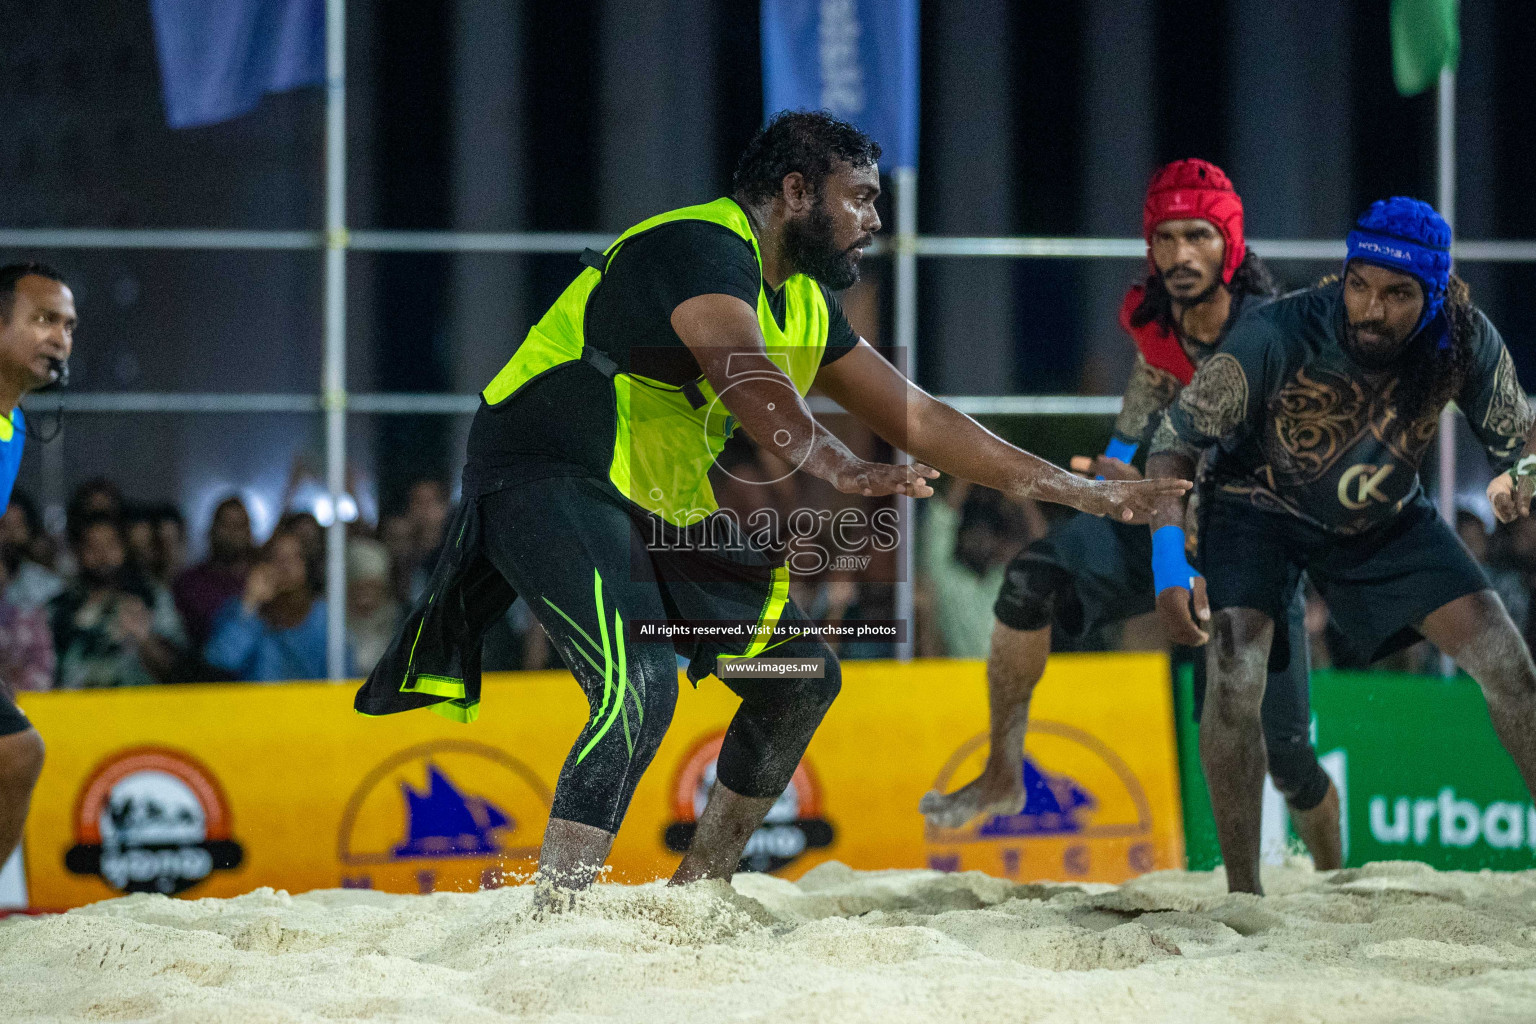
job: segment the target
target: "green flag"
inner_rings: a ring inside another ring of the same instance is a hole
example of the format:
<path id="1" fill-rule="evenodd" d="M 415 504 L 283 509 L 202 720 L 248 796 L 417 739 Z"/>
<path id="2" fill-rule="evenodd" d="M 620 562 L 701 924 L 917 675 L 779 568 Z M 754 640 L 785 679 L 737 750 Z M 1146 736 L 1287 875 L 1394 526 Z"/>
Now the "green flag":
<path id="1" fill-rule="evenodd" d="M 1394 80 L 1400 95 L 1415 96 L 1435 84 L 1442 69 L 1448 68 L 1454 71 L 1459 61 L 1459 0 L 1392 0 L 1390 17 Z"/>

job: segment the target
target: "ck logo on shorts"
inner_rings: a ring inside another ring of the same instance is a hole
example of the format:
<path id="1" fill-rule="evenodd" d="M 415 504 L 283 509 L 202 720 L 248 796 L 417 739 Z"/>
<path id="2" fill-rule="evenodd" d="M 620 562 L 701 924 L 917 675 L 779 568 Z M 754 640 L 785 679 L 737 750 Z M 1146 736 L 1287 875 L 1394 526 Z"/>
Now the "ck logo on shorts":
<path id="1" fill-rule="evenodd" d="M 1348 509 L 1358 511 L 1367 507 L 1372 500 L 1387 503 L 1393 501 L 1378 488 L 1388 478 L 1395 468 L 1394 463 L 1379 467 L 1371 464 L 1360 464 L 1352 467 L 1340 477 L 1337 490 L 1339 501 Z"/>

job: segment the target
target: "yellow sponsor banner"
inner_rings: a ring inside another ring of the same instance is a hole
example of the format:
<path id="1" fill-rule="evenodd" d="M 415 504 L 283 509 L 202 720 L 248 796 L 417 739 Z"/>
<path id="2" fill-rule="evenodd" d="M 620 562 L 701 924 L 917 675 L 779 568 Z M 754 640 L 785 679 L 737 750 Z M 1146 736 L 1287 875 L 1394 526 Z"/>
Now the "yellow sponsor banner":
<path id="1" fill-rule="evenodd" d="M 191 686 L 23 695 L 23 706 L 48 743 L 48 756 L 26 832 L 25 865 L 31 905 L 42 909 L 77 906 L 133 890 L 227 897 L 264 885 L 295 891 L 347 885 L 409 892 L 471 889 L 504 884 L 532 871 L 559 769 L 587 717 L 585 702 L 569 674 L 552 672 L 487 676 L 480 720 L 465 727 L 424 711 L 371 719 L 351 711 L 353 687 L 318 684 Z M 787 789 L 747 847 L 747 866 L 793 877 L 830 858 L 861 868 L 979 869 L 1008 877 L 1116 881 L 1183 863 L 1168 665 L 1161 655 L 1067 655 L 1054 658 L 1036 694 L 1024 774 L 1027 802 L 1020 812 L 945 831 L 927 830 L 915 804 L 932 787 L 953 788 L 973 776 L 986 756 L 987 707 L 984 667 L 979 661 L 847 662 L 842 691 Z M 613 879 L 638 882 L 669 874 L 676 865 L 714 772 L 714 757 L 738 700 L 712 678 L 694 690 L 684 681 L 672 726 L 633 801 L 610 858 Z"/>

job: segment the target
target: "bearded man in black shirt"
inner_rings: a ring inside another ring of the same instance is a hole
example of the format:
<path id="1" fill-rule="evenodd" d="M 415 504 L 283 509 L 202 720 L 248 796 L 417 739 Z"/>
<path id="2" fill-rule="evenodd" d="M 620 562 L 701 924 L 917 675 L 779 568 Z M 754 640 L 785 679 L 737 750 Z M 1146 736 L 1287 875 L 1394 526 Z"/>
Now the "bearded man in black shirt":
<path id="1" fill-rule="evenodd" d="M 1259 844 L 1265 749 L 1259 713 L 1270 646 L 1285 643 L 1286 610 L 1304 570 L 1318 589 L 1356 660 L 1371 662 L 1422 638 L 1430 639 L 1481 685 L 1497 733 L 1531 790 L 1536 793 L 1536 666 L 1487 577 L 1424 495 L 1417 471 L 1445 405 L 1454 398 L 1498 473 L 1487 493 L 1501 520 L 1527 515 L 1536 474 L 1533 416 L 1501 336 L 1450 270 L 1451 228 L 1427 203 L 1399 196 L 1372 204 L 1350 235 L 1342 279 L 1303 290 L 1246 314 L 1232 329 L 1223 348 L 1199 369 L 1154 434 L 1148 476 L 1184 477 L 1202 451 L 1211 450 L 1210 471 L 1201 479 L 1199 573 L 1185 561 L 1182 500 L 1170 499 L 1154 519 L 1152 564 L 1159 611 L 1175 642 L 1210 645 L 1201 752 L 1230 890 L 1260 893 Z"/>
<path id="2" fill-rule="evenodd" d="M 748 839 L 785 788 L 841 683 L 836 657 L 823 641 L 796 634 L 805 614 L 788 599 L 788 567 L 742 537 L 717 509 L 707 470 L 738 426 L 763 448 L 847 494 L 928 496 L 938 468 L 1020 498 L 1048 499 L 1127 522 L 1145 518 L 1160 497 L 1188 489 L 1181 481 L 1097 482 L 1081 479 L 1021 451 L 917 388 L 849 328 L 832 292 L 855 282 L 863 250 L 878 229 L 878 147 L 856 129 L 821 113 L 785 113 L 773 119 L 746 148 L 729 198 L 658 215 L 628 230 L 603 253 L 587 252 L 586 265 L 489 385 L 471 431 L 463 501 L 428 591 L 356 699 L 357 710 L 377 715 L 423 707 L 464 722 L 479 714 L 479 635 L 521 593 L 584 690 L 591 712 L 561 771 L 539 861 L 545 906 L 564 903 L 553 891 L 586 887 L 601 868 L 634 791 L 667 730 L 678 693 L 676 656 L 686 657 L 693 682 L 715 673 L 743 699 L 718 755 L 717 777 L 675 881 L 730 877 Z M 891 444 L 922 460 L 914 466 L 860 460 L 811 416 L 804 397 L 814 385 Z M 643 620 L 740 621 L 752 627 L 744 636 L 670 641 L 640 634 L 630 624 Z M 769 653 L 823 669 L 787 678 L 743 678 L 721 668 Z"/>

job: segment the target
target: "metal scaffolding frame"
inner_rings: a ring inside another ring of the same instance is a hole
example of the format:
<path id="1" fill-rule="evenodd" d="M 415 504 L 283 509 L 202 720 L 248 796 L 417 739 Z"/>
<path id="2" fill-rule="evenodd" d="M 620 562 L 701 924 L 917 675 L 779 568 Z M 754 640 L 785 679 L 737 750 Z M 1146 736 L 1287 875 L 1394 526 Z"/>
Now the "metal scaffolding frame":
<path id="1" fill-rule="evenodd" d="M 348 253 L 558 253 L 607 248 L 615 234 L 580 232 L 492 232 L 349 230 L 346 225 L 346 52 L 344 0 L 327 0 L 325 196 L 325 230 L 73 229 L 0 229 L 0 247 L 37 249 L 243 250 L 324 252 L 324 357 L 318 393 L 245 394 L 132 392 L 49 395 L 28 399 L 28 408 L 88 414 L 171 413 L 324 413 L 326 426 L 326 484 L 333 509 L 344 491 L 348 413 L 383 415 L 469 415 L 478 407 L 479 395 L 387 393 L 349 394 L 346 389 L 346 257 Z M 917 352 L 917 258 L 1143 258 L 1146 247 L 1142 238 L 999 237 L 942 237 L 917 234 L 916 171 L 902 167 L 893 172 L 894 238 L 869 249 L 870 255 L 894 255 L 895 343 L 914 371 Z M 1119 397 L 1061 396 L 956 396 L 943 399 L 970 415 L 1113 414 L 1120 409 Z M 332 680 L 345 675 L 345 525 L 338 517 L 327 530 L 327 673 Z M 1449 221 L 1454 197 L 1454 75 L 1447 71 L 1440 88 L 1440 199 Z M 1343 240 L 1249 239 L 1250 246 L 1270 260 L 1343 260 Z M 1458 261 L 1536 262 L 1536 241 L 1457 241 L 1452 252 Z M 896 603 L 897 618 L 910 618 L 912 603 L 911 499 L 901 498 L 906 564 Z M 1454 454 L 1442 430 L 1442 503 L 1454 471 Z M 818 413 L 837 411 L 832 403 L 813 399 L 811 409 Z"/>
<path id="2" fill-rule="evenodd" d="M 345 384 L 345 259 L 347 252 L 474 253 L 578 253 L 585 248 L 606 248 L 616 234 L 568 232 L 503 232 L 352 231 L 333 226 L 329 232 L 225 230 L 0 229 L 0 247 L 39 249 L 250 250 L 325 252 L 325 358 L 319 391 L 312 393 L 188 393 L 150 392 L 51 393 L 28 398 L 28 411 L 62 410 L 72 414 L 326 414 L 326 482 L 333 509 L 345 489 L 346 417 L 349 413 L 375 415 L 472 415 L 480 403 L 479 394 L 409 393 L 348 393 Z M 916 258 L 1142 258 L 1146 243 L 1140 238 L 972 237 L 925 236 L 898 232 L 895 239 L 870 252 L 895 256 L 896 344 L 911 357 L 916 347 Z M 1009 396 L 940 396 L 968 415 L 1112 415 L 1120 411 L 1120 396 L 1013 395 Z M 345 524 L 337 521 L 327 531 L 328 674 L 335 680 L 345 675 Z M 1270 260 L 1343 260 L 1343 241 L 1251 239 L 1249 245 Z M 1467 262 L 1536 262 L 1536 241 L 1469 241 L 1455 244 L 1455 259 Z M 903 537 L 908 560 L 897 595 L 896 617 L 911 617 L 911 535 Z M 811 410 L 819 415 L 837 412 L 839 407 L 825 399 L 812 399 Z M 910 499 L 903 499 L 902 523 L 910 524 Z M 1446 475 L 1447 449 L 1441 449 L 1441 473 Z"/>
<path id="3" fill-rule="evenodd" d="M 0 228 L 0 247 L 25 248 L 97 249 L 319 251 L 327 248 L 326 231 L 231 229 L 120 229 Z M 579 253 L 583 248 L 604 248 L 617 237 L 617 232 L 478 232 L 359 229 L 345 232 L 343 249 L 360 253 L 489 253 L 522 254 Z M 1000 258 L 1144 258 L 1146 247 L 1142 238 L 1018 236 L 1014 237 L 942 236 L 912 234 L 905 242 L 899 228 L 893 240 L 879 240 L 865 251 L 867 256 L 888 256 Z M 1247 244 L 1267 260 L 1331 261 L 1344 259 L 1344 240 L 1248 238 Z M 1457 262 L 1536 263 L 1536 240 L 1457 240 L 1453 249 Z"/>

